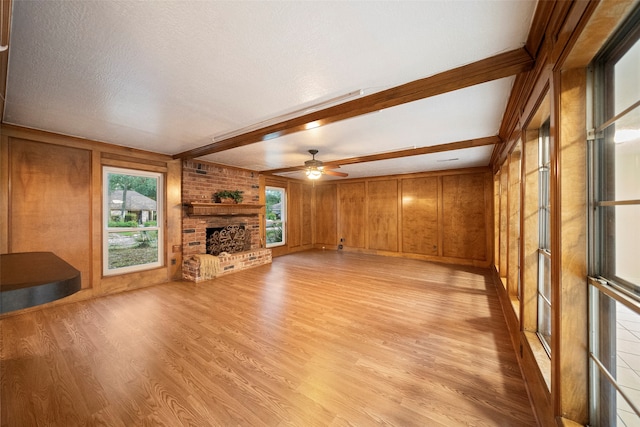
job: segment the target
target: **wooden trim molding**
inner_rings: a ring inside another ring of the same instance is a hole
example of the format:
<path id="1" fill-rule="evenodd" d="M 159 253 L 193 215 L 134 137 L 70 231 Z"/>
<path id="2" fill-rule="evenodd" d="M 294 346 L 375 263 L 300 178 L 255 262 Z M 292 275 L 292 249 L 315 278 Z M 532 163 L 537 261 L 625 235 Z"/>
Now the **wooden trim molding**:
<path id="1" fill-rule="evenodd" d="M 187 210 L 189 215 L 202 216 L 254 216 L 259 214 L 264 205 L 256 204 L 232 204 L 216 203 L 198 202 L 194 201 L 187 204 Z"/>
<path id="2" fill-rule="evenodd" d="M 431 76 L 321 110 L 212 143 L 174 155 L 174 158 L 194 158 L 243 146 L 304 130 L 307 123 L 314 122 L 324 125 L 430 97 L 525 72 L 531 69 L 534 64 L 533 59 L 523 47 Z"/>

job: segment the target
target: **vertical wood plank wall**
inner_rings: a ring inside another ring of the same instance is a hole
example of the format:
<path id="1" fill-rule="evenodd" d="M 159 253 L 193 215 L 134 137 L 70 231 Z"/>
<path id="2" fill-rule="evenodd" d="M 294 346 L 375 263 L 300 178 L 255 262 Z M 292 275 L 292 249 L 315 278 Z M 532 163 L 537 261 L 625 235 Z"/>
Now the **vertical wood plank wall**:
<path id="1" fill-rule="evenodd" d="M 557 258 L 559 273 L 558 297 L 556 301 L 557 329 L 557 366 L 555 379 L 558 383 L 558 390 L 556 406 L 561 409 L 564 417 L 586 424 L 588 420 L 588 414 L 583 403 L 588 400 L 588 375 L 575 376 L 574 372 L 582 373 L 589 362 L 585 348 L 588 348 L 588 334 L 581 317 L 588 312 L 588 295 L 585 279 L 587 275 L 587 199 L 587 170 L 586 129 L 584 118 L 587 114 L 587 89 L 586 69 L 573 69 L 562 72 L 560 79 L 561 92 L 560 103 L 560 120 L 558 140 L 558 172 L 559 204 L 560 250 Z M 561 378 L 572 378 L 572 381 L 562 381 Z"/>
<path id="2" fill-rule="evenodd" d="M 302 193 L 302 184 L 295 182 L 289 183 L 288 198 L 291 202 L 287 204 L 287 217 L 289 222 L 287 240 L 290 247 L 300 247 L 302 240 L 302 228 L 299 223 L 300 218 L 302 218 L 303 200 Z"/>
<path id="3" fill-rule="evenodd" d="M 433 172 L 427 173 L 321 183 L 315 184 L 315 246 L 336 249 L 342 237 L 344 250 L 395 256 L 401 256 L 468 265 L 489 266 L 492 260 L 493 248 L 493 216 L 487 206 L 493 206 L 493 183 L 490 171 L 484 167 L 475 169 Z"/>
<path id="4" fill-rule="evenodd" d="M 461 174 L 442 177 L 443 235 L 443 257 L 464 259 L 482 262 L 490 260 L 490 247 L 487 247 L 487 234 L 491 229 L 485 214 L 488 207 L 492 204 L 490 197 L 487 199 L 486 188 L 490 186 L 490 177 L 485 174 Z"/>
<path id="5" fill-rule="evenodd" d="M 441 245 L 439 241 L 439 200 L 438 193 L 439 181 L 438 177 L 424 177 L 420 178 L 410 178 L 402 180 L 402 252 L 409 253 L 437 256 Z"/>
<path id="6" fill-rule="evenodd" d="M 367 219 L 369 240 L 369 249 L 394 252 L 398 250 L 398 180 L 381 180 L 369 182 L 367 195 L 368 211 Z M 344 224 L 345 218 L 341 218 L 340 229 L 344 229 Z M 360 232 L 365 231 L 360 228 Z"/>
<path id="7" fill-rule="evenodd" d="M 168 156 L 120 147 L 108 144 L 2 124 L 2 170 L 0 174 L 2 186 L 2 203 L 0 211 L 0 222 L 3 228 L 0 238 L 2 253 L 29 251 L 51 251 L 67 261 L 81 272 L 82 290 L 63 301 L 68 302 L 164 282 L 180 277 L 180 252 L 172 250 L 181 246 L 181 162 L 173 160 Z M 164 266 L 140 272 L 107 277 L 102 275 L 102 169 L 104 165 L 162 172 L 165 177 L 166 224 Z"/>
<path id="8" fill-rule="evenodd" d="M 365 201 L 366 191 L 364 182 L 350 183 L 340 184 L 338 188 L 339 192 L 339 201 L 338 205 L 340 222 L 341 227 L 339 233 L 340 237 L 344 239 L 343 244 L 355 248 L 365 248 L 365 234 L 361 232 L 362 226 L 366 221 Z"/>
<path id="9" fill-rule="evenodd" d="M 91 286 L 91 262 L 87 255 L 91 250 L 90 228 L 91 160 L 91 151 L 89 150 L 18 139 L 11 139 L 10 144 L 10 161 L 11 203 L 8 205 L 11 231 L 8 237 L 8 247 L 11 252 L 39 252 L 45 250 L 53 252 L 80 271 L 83 290 Z"/>
<path id="10" fill-rule="evenodd" d="M 334 247 L 337 245 L 337 184 L 328 184 L 326 185 L 317 185 L 315 188 L 315 203 L 316 207 L 315 212 L 315 241 L 316 245 L 328 245 Z"/>
<path id="11" fill-rule="evenodd" d="M 521 143 L 518 143 L 514 151 L 510 154 L 508 162 L 509 174 L 508 172 L 509 182 L 508 194 L 513 195 L 508 200 L 508 248 L 507 261 L 508 267 L 507 286 L 508 294 L 515 309 L 515 313 L 519 316 L 518 286 L 520 269 L 519 270 L 520 238 L 520 184 L 521 150 Z"/>

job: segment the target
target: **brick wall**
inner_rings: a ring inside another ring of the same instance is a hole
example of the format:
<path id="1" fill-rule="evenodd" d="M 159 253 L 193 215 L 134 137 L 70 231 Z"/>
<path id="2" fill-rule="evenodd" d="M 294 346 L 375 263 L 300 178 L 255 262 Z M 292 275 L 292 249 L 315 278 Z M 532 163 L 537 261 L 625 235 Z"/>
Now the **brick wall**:
<path id="1" fill-rule="evenodd" d="M 259 249 L 246 253 L 240 253 L 232 254 L 227 256 L 219 257 L 220 263 L 220 270 L 214 277 L 219 277 L 223 275 L 243 270 L 260 266 L 272 262 L 272 258 L 271 249 Z M 198 283 L 205 280 L 200 273 L 200 264 L 198 260 L 193 257 L 187 257 L 183 263 L 183 279 Z"/>
<path id="2" fill-rule="evenodd" d="M 221 190 L 243 190 L 243 204 L 259 204 L 259 182 L 258 173 L 195 160 L 188 160 L 183 162 L 182 187 L 183 204 L 194 201 L 212 201 L 214 193 Z M 259 219 L 258 215 L 216 216 L 190 216 L 184 207 L 182 233 L 183 259 L 195 254 L 204 254 L 206 250 L 206 227 L 222 227 L 232 224 L 244 225 L 251 238 L 251 249 L 260 249 L 260 242 Z"/>

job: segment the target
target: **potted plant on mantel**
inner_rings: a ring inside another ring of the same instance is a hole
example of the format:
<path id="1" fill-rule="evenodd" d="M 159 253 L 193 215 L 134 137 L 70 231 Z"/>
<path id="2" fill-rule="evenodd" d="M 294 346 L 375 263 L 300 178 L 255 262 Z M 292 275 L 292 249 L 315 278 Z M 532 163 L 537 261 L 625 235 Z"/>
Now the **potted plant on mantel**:
<path id="1" fill-rule="evenodd" d="M 226 204 L 241 203 L 243 199 L 243 191 L 237 190 L 222 190 L 213 194 L 214 198 L 216 202 Z"/>

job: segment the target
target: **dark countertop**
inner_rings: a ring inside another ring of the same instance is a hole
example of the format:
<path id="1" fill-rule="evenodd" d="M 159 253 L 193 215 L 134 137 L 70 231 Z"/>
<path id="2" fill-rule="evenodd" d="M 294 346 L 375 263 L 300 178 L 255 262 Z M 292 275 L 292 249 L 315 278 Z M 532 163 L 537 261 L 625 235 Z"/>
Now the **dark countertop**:
<path id="1" fill-rule="evenodd" d="M 81 275 L 78 270 L 51 252 L 30 252 L 26 253 L 0 254 L 0 314 L 53 301 L 70 295 L 80 290 L 81 286 Z"/>

